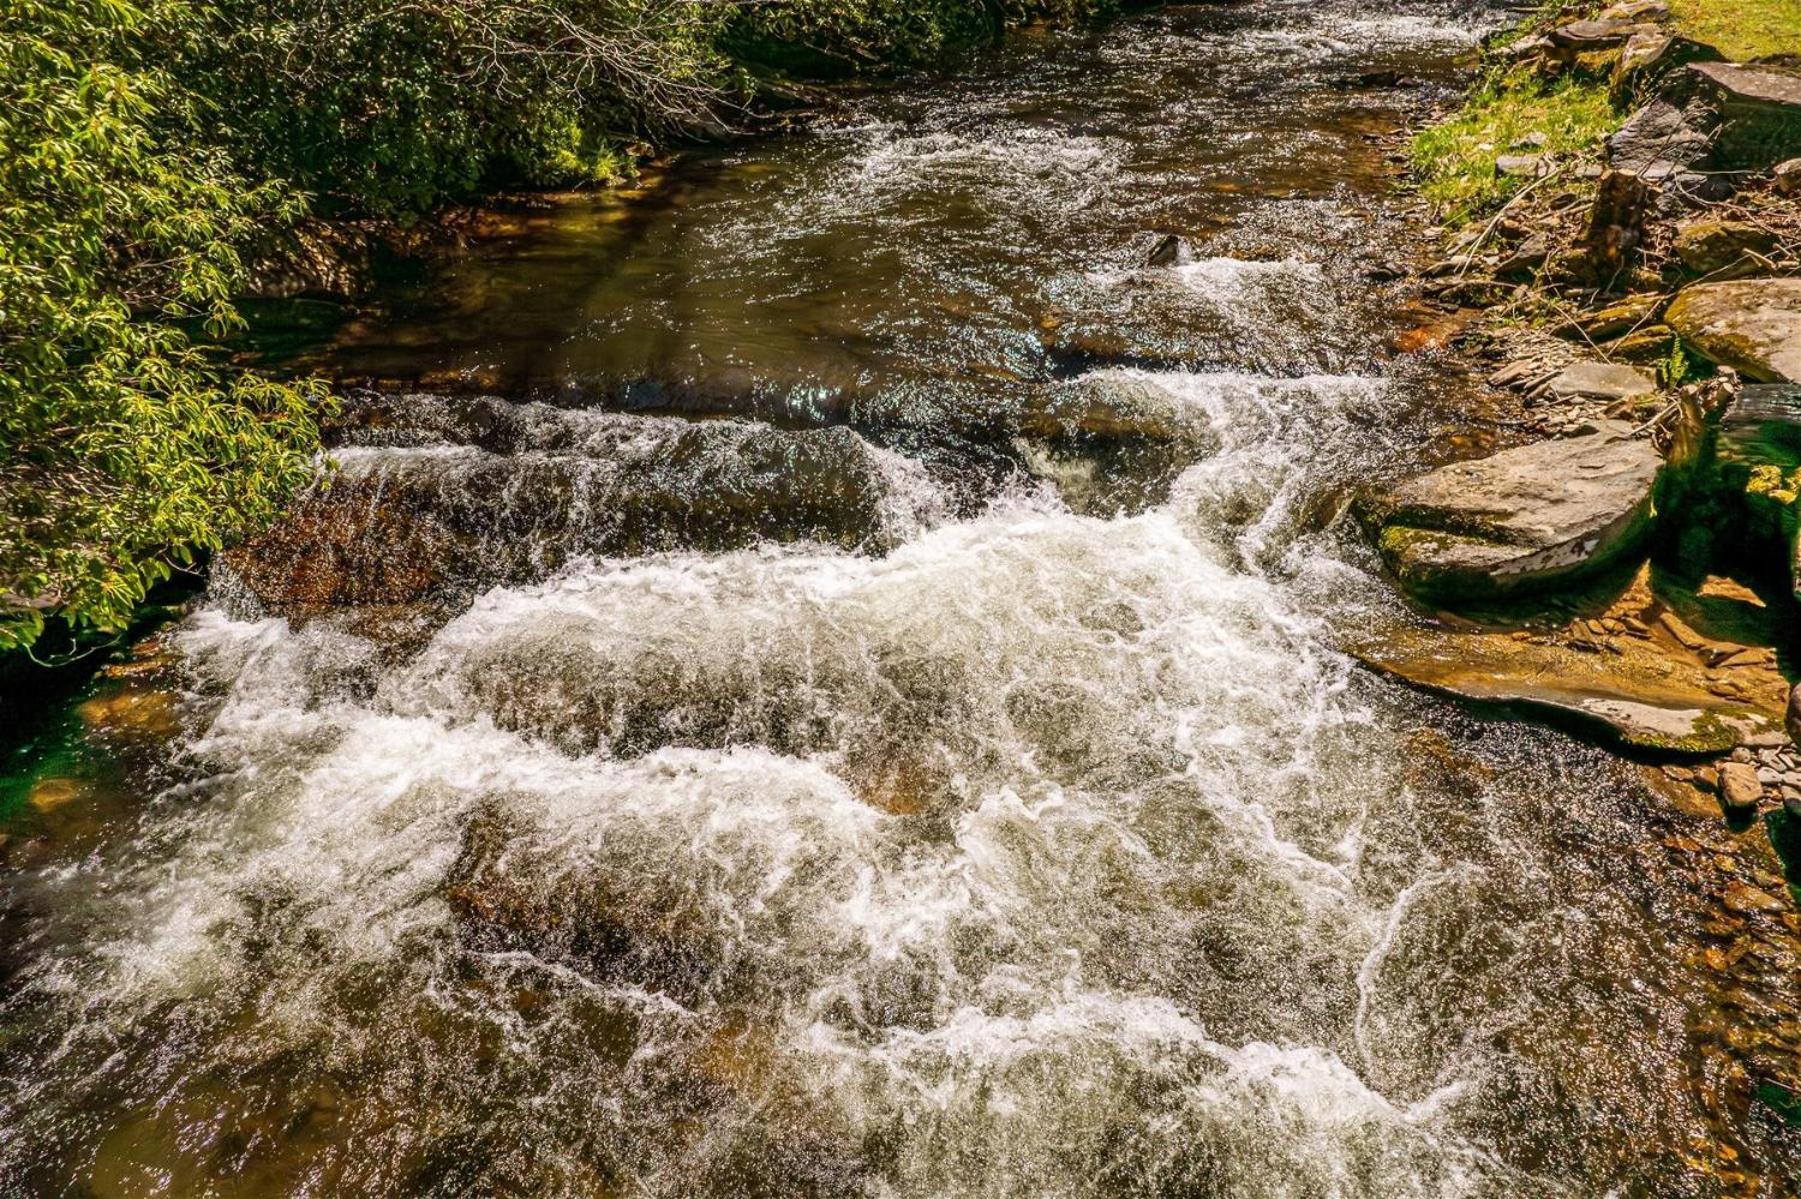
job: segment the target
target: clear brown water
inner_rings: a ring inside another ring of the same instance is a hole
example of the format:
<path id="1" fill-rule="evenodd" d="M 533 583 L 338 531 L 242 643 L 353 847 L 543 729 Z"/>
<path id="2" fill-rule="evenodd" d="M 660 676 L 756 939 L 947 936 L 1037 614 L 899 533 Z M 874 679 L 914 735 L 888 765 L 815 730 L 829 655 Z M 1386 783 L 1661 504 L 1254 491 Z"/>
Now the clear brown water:
<path id="1" fill-rule="evenodd" d="M 338 520 L 402 494 L 447 531 L 423 551 L 457 558 L 428 616 L 287 620 L 222 569 L 200 607 L 166 636 L 181 722 L 110 764 L 96 798 L 13 817 L 14 835 L 45 837 L 8 872 L 0 1193 L 28 1195 L 1779 1196 L 1797 1156 L 1771 1114 L 1721 1103 L 1696 1033 L 1717 1003 L 1689 948 L 1700 916 L 1673 896 L 1655 805 L 1626 767 L 1550 733 L 1468 717 L 1357 672 L 1335 644 L 1394 606 L 1338 512 L 1347 488 L 1405 464 L 1460 398 L 1432 364 L 1386 359 L 1393 320 L 1366 269 L 1393 251 L 1376 130 L 1395 126 L 1400 94 L 1357 81 L 1387 71 L 1447 84 L 1485 17 L 1452 5 L 1331 3 L 1171 9 L 1091 33 L 1029 35 L 952 76 L 858 97 L 842 124 L 683 161 L 643 195 L 568 206 L 408 287 L 328 354 L 346 372 L 488 386 L 508 401 L 390 398 L 341 440 Z M 1063 434 L 1021 417 L 1077 396 L 1145 388 L 1156 437 Z M 847 497 L 838 521 L 769 481 L 804 460 Z M 1194 236 L 1197 261 L 1154 271 L 1138 265 L 1160 231 Z"/>

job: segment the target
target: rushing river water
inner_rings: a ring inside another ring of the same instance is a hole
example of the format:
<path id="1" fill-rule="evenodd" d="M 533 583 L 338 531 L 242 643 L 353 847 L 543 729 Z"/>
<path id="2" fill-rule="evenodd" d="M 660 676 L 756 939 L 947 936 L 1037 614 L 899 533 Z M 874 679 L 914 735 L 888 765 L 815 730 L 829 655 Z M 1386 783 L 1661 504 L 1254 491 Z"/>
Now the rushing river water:
<path id="1" fill-rule="evenodd" d="M 1390 249 L 1380 145 L 1411 87 L 1448 86 L 1489 15 L 1447 3 L 1263 0 L 1242 7 L 1165 9 L 1097 32 L 1027 35 L 954 77 L 862 96 L 827 127 L 686 160 L 635 196 L 557 207 L 408 287 L 330 352 L 347 372 L 487 386 L 509 401 L 411 395 L 359 399 L 338 438 L 339 480 L 267 562 L 219 569 L 208 597 L 158 642 L 181 693 L 162 733 L 116 769 L 109 800 L 8 878 L 0 1194 L 86 1196 L 1781 1196 L 1798 1155 L 1771 1114 L 1734 1109 L 1700 1031 L 1712 999 L 1683 942 L 1698 917 L 1667 896 L 1647 795 L 1628 768 L 1552 734 L 1475 719 L 1361 673 L 1335 648 L 1344 632 L 1395 608 L 1341 515 L 1348 489 L 1414 459 L 1459 401 L 1430 363 L 1386 360 L 1394 322 L 1369 279 Z M 1142 267 L 1160 232 L 1190 235 L 1192 261 Z"/>

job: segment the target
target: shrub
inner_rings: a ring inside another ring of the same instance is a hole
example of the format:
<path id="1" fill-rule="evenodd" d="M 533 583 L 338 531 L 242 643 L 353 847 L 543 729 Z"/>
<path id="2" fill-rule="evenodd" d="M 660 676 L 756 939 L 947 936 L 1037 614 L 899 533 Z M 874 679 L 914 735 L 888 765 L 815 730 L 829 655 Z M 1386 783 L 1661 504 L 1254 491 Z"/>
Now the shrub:
<path id="1" fill-rule="evenodd" d="M 223 334 L 237 319 L 229 299 L 241 273 L 234 246 L 284 206 L 277 185 L 252 185 L 230 172 L 219 153 L 179 147 L 203 114 L 141 57 L 143 49 L 181 39 L 202 17 L 185 4 L 160 2 L 139 9 L 117 0 L 59 4 L 12 0 L 0 16 L 0 646 L 30 645 L 53 613 L 80 629 L 121 630 L 148 588 L 194 558 L 192 547 L 211 548 L 270 515 L 306 473 L 317 430 L 307 408 L 312 389 L 227 373 L 191 333 Z"/>

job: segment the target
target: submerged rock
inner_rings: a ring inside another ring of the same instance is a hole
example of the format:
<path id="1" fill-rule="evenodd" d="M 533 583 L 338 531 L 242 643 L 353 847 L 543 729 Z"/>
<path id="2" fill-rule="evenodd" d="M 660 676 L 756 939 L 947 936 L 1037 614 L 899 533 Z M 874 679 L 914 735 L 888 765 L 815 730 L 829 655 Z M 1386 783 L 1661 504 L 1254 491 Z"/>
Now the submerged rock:
<path id="1" fill-rule="evenodd" d="M 1665 319 L 1672 328 L 1712 362 L 1734 368 L 1751 379 L 1768 383 L 1801 383 L 1801 279 L 1774 278 L 1700 284 L 1685 289 L 1670 306 Z"/>
<path id="2" fill-rule="evenodd" d="M 301 499 L 279 525 L 222 558 L 261 603 L 279 612 L 304 616 L 350 605 L 403 605 L 464 597 L 478 588 L 542 578 L 576 555 L 634 554 L 681 548 L 731 549 L 766 540 L 815 539 L 854 549 L 889 536 L 893 485 L 878 452 L 848 429 L 787 430 L 743 422 L 708 422 L 557 410 L 495 401 L 450 402 L 415 397 L 356 408 L 338 435 L 367 443 L 339 451 L 341 469 Z"/>
<path id="3" fill-rule="evenodd" d="M 1480 460 L 1453 464 L 1400 486 L 1371 509 L 1379 515 L 1378 546 L 1387 565 L 1410 591 L 1433 600 L 1473 600 L 1554 585 L 1607 565 L 1635 547 L 1651 525 L 1653 487 L 1663 460 L 1650 442 L 1631 436 L 1631 425 L 1608 420 L 1586 435 L 1520 447 Z"/>

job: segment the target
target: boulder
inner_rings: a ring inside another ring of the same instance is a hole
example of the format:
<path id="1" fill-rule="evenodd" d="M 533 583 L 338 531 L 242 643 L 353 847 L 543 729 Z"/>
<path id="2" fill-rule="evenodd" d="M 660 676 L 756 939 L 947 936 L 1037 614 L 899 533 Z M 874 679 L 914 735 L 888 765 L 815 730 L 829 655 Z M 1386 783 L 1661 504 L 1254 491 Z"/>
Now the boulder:
<path id="1" fill-rule="evenodd" d="M 1719 121 L 1716 112 L 1701 103 L 1682 106 L 1661 98 L 1638 110 L 1606 142 L 1607 162 L 1612 169 L 1635 177 L 1660 190 L 1662 207 L 1670 208 L 1722 199 L 1732 191 L 1729 181 L 1705 171 L 1713 150 L 1713 135 Z"/>
<path id="2" fill-rule="evenodd" d="M 1453 464 L 1397 487 L 1386 499 L 1366 506 L 1365 519 L 1377 526 L 1377 544 L 1386 563 L 1405 587 L 1424 598 L 1455 602 L 1539 589 L 1568 581 L 1612 563 L 1638 545 L 1652 520 L 1652 490 L 1663 461 L 1650 442 L 1632 436 L 1632 426 L 1620 421 L 1603 421 L 1589 434 L 1512 449 L 1481 460 Z"/>
<path id="3" fill-rule="evenodd" d="M 1608 739 L 1640 750 L 1676 754 L 1721 754 L 1742 744 L 1767 742 L 1775 721 L 1759 707 L 1712 693 L 1700 675 L 1649 642 L 1613 643 L 1624 652 L 1604 653 L 1521 639 L 1502 633 L 1458 632 L 1415 626 L 1385 632 L 1349 649 L 1366 666 L 1409 683 L 1454 698 L 1515 710 L 1602 733 Z"/>
<path id="4" fill-rule="evenodd" d="M 1772 279 L 1768 278 L 1698 284 L 1682 291 L 1667 311 L 1665 321 L 1699 352 L 1717 364 L 1732 367 L 1750 379 L 1767 383 L 1801 383 L 1801 278 Z"/>
<path id="5" fill-rule="evenodd" d="M 1772 63 L 1744 65 L 1717 63 L 1692 63 L 1687 69 L 1700 94 L 1720 112 L 1723 121 L 1713 157 L 1723 168 L 1766 168 L 1801 153 L 1801 67 Z"/>
<path id="6" fill-rule="evenodd" d="M 1553 395 L 1562 400 L 1597 400 L 1616 401 L 1648 397 L 1659 390 L 1653 377 L 1631 366 L 1594 362 L 1580 362 L 1569 367 L 1551 381 L 1549 387 Z"/>
<path id="7" fill-rule="evenodd" d="M 1673 249 L 1686 269 L 1697 275 L 1717 277 L 1754 273 L 1760 268 L 1762 259 L 1774 251 L 1778 243 L 1777 235 L 1764 228 L 1750 223 L 1724 220 L 1704 219 L 1685 223 L 1677 228 Z"/>
<path id="8" fill-rule="evenodd" d="M 1791 66 L 1772 64 L 1743 65 L 1719 62 L 1691 64 L 1690 72 L 1706 81 L 1727 104 L 1789 110 L 1801 115 L 1801 71 Z"/>
<path id="9" fill-rule="evenodd" d="M 1763 794 L 1763 787 L 1758 775 L 1756 767 L 1748 763 L 1728 762 L 1721 767 L 1719 778 L 1719 792 L 1722 802 L 1727 808 L 1741 811 L 1756 808 Z"/>
<path id="10" fill-rule="evenodd" d="M 1649 93 L 1690 63 L 1702 61 L 1717 61 L 1722 57 L 1715 48 L 1662 30 L 1634 35 L 1625 45 L 1612 82 L 1614 99 L 1624 102 L 1635 96 Z"/>

